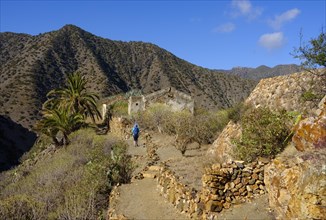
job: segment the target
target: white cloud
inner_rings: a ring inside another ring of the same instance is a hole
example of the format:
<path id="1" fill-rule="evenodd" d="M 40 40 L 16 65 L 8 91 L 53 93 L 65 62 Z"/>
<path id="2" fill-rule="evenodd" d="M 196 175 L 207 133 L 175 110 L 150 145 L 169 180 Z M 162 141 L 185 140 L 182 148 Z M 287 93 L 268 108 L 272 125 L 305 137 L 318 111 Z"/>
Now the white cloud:
<path id="1" fill-rule="evenodd" d="M 270 50 L 276 49 L 281 47 L 285 44 L 285 40 L 284 36 L 282 32 L 274 32 L 276 33 L 272 33 L 264 34 L 260 37 L 258 42 L 261 46 Z"/>
<path id="2" fill-rule="evenodd" d="M 247 17 L 250 20 L 254 19 L 262 14 L 262 9 L 258 7 L 253 7 L 250 1 L 248 0 L 232 0 L 231 7 L 232 5 L 233 10 L 231 13 L 233 17 L 243 16 Z"/>
<path id="3" fill-rule="evenodd" d="M 273 20 L 269 20 L 269 24 L 276 30 L 279 30 L 283 25 L 285 23 L 294 19 L 300 14 L 300 10 L 296 8 L 289 10 L 279 15 L 276 15 Z"/>
<path id="4" fill-rule="evenodd" d="M 217 27 L 214 29 L 212 30 L 215 32 L 224 33 L 228 33 L 234 31 L 236 26 L 234 26 L 236 25 L 230 22 L 227 23 L 223 24 L 222 24 Z"/>

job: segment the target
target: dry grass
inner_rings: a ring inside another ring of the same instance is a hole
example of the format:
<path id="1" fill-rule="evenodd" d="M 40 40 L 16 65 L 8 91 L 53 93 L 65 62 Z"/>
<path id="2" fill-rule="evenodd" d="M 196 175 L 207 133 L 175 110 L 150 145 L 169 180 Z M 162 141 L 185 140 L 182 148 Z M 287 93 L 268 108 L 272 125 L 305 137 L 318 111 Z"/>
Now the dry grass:
<path id="1" fill-rule="evenodd" d="M 117 183 L 121 179 L 108 179 L 107 174 L 109 170 L 114 170 L 114 167 L 120 167 L 127 166 L 132 168 L 125 151 L 119 151 L 117 155 L 118 158 L 112 159 L 112 152 L 116 152 L 116 149 L 125 149 L 123 142 L 113 137 L 95 135 L 94 131 L 90 129 L 85 129 L 72 134 L 71 145 L 64 148 L 57 149 L 49 147 L 47 140 L 39 141 L 29 153 L 24 158 L 22 164 L 14 169 L 4 173 L 0 179 L 0 215 L 6 219 L 91 219 L 104 218 L 106 211 L 108 194 L 112 186 Z M 117 176 L 122 175 L 119 170 L 115 172 Z M 119 158 L 124 158 L 123 163 Z M 125 183 L 128 180 L 124 178 Z M 127 173 L 123 173 L 124 177 Z M 26 216 L 22 216 L 25 212 Z"/>

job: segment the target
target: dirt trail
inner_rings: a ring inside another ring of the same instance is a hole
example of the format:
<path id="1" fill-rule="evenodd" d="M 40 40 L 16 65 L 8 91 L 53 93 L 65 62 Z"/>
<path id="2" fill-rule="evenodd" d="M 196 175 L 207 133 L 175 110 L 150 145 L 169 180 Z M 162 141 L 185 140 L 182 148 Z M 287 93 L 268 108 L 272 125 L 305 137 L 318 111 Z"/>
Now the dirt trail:
<path id="1" fill-rule="evenodd" d="M 159 193 L 156 180 L 145 178 L 144 179 L 135 181 L 135 182 L 121 186 L 120 191 L 120 195 L 118 203 L 116 207 L 118 213 L 123 213 L 127 217 L 133 219 L 187 219 L 187 217 L 178 212 L 171 204 L 166 202 L 163 197 L 159 195 Z"/>
<path id="2" fill-rule="evenodd" d="M 156 180 L 152 178 L 147 178 L 140 180 L 134 180 L 129 184 L 123 185 L 118 188 L 120 193 L 116 208 L 117 213 L 123 214 L 129 219 L 189 219 L 186 215 L 182 214 L 169 203 L 159 193 Z M 165 161 L 172 170 L 178 175 L 183 177 L 182 181 L 197 188 L 201 185 L 202 166 L 205 164 L 205 149 L 208 147 L 203 145 L 201 149 L 191 149 L 186 152 L 186 157 L 182 156 L 181 153 L 172 146 L 173 138 L 169 136 L 158 134 L 152 134 L 153 142 L 159 147 L 157 151 L 161 161 Z M 264 195 L 251 202 L 235 205 L 230 209 L 221 211 L 218 219 L 260 219 L 273 220 L 274 218 L 269 211 L 267 195 Z M 138 166 L 134 174 L 138 173 L 145 167 L 146 161 L 146 150 L 142 138 L 139 143 L 140 147 L 134 147 L 131 139 L 127 140 L 129 146 L 128 153 L 133 156 Z"/>
<path id="3" fill-rule="evenodd" d="M 172 204 L 168 203 L 159 193 L 158 187 L 156 179 L 150 178 L 145 178 L 141 180 L 133 180 L 130 184 L 126 184 L 119 187 L 120 194 L 116 206 L 116 212 L 125 215 L 129 219 L 188 219 L 186 215 L 182 214 L 175 209 Z M 134 174 L 138 173 L 140 171 L 144 168 L 146 161 L 146 149 L 143 145 L 143 143 L 141 140 L 139 144 L 140 147 L 134 147 L 131 139 L 127 141 L 129 145 L 128 152 L 130 154 L 134 157 L 138 165 Z"/>

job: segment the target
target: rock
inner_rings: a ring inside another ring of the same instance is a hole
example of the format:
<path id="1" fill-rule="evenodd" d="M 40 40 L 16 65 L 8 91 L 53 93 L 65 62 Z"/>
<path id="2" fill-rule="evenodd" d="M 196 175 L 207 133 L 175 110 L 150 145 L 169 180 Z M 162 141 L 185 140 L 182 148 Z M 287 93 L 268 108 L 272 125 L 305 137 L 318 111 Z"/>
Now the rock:
<path id="1" fill-rule="evenodd" d="M 168 193 L 168 198 L 169 202 L 174 204 L 176 200 L 175 193 L 174 189 L 170 189 Z"/>
<path id="2" fill-rule="evenodd" d="M 268 158 L 262 157 L 258 157 L 258 162 L 260 162 L 264 164 L 268 164 L 270 161 L 270 159 Z"/>
<path id="3" fill-rule="evenodd" d="M 237 167 L 241 169 L 245 167 L 244 166 L 243 163 L 236 162 Z"/>
<path id="4" fill-rule="evenodd" d="M 252 179 L 257 180 L 259 179 L 259 177 L 255 172 L 252 176 Z"/>
<path id="5" fill-rule="evenodd" d="M 255 184 L 256 180 L 254 179 L 250 179 L 252 180 L 249 180 L 248 184 L 249 182 L 249 185 L 251 185 Z"/>
<path id="6" fill-rule="evenodd" d="M 241 178 L 238 177 L 238 178 L 234 180 L 235 185 L 236 184 L 239 184 L 241 182 Z"/>
<path id="7" fill-rule="evenodd" d="M 213 212 L 218 212 L 222 211 L 223 207 L 223 204 L 222 203 L 218 201 L 213 201 L 212 200 L 208 201 L 205 205 L 205 210 Z"/>
<path id="8" fill-rule="evenodd" d="M 142 173 L 142 176 L 145 178 L 155 179 L 157 176 L 157 174 L 156 173 L 144 172 L 146 173 Z"/>
<path id="9" fill-rule="evenodd" d="M 221 164 L 220 163 L 216 163 L 212 165 L 212 169 L 214 170 L 218 170 L 221 169 Z"/>
<path id="10" fill-rule="evenodd" d="M 265 167 L 265 183 L 268 194 L 270 207 L 275 211 L 278 219 L 293 219 L 297 218 L 302 219 L 324 219 L 326 215 L 326 168 L 325 164 L 326 158 L 326 150 L 309 152 L 300 153 L 287 157 L 279 157 L 273 160 L 270 165 Z"/>
<path id="11" fill-rule="evenodd" d="M 221 190 L 219 190 L 218 193 L 221 197 L 222 196 L 224 195 L 224 192 Z"/>
<path id="12" fill-rule="evenodd" d="M 320 110 L 322 112 L 316 117 L 310 117 L 303 120 L 294 128 L 295 132 L 292 138 L 292 140 L 295 145 L 296 149 L 300 151 L 304 151 L 317 149 L 325 149 L 326 147 L 326 101 L 324 101 L 323 106 Z"/>
<path id="13" fill-rule="evenodd" d="M 148 170 L 153 171 L 158 171 L 162 168 L 159 166 L 150 166 L 149 165 Z"/>
<path id="14" fill-rule="evenodd" d="M 239 189 L 239 193 L 241 194 L 247 189 L 244 187 L 242 187 Z"/>
<path id="15" fill-rule="evenodd" d="M 222 163 L 232 160 L 233 158 L 234 144 L 233 146 L 232 140 L 241 136 L 241 126 L 238 124 L 233 123 L 235 122 L 230 121 L 226 127 L 224 128 L 222 132 L 207 151 L 207 155 L 212 158 Z"/>
<path id="16" fill-rule="evenodd" d="M 264 181 L 264 174 L 263 173 L 259 173 L 259 179 L 260 181 Z"/>
<path id="17" fill-rule="evenodd" d="M 248 185 L 247 184 L 246 189 L 248 192 L 252 192 L 252 188 Z"/>
<path id="18" fill-rule="evenodd" d="M 231 207 L 231 203 L 229 202 L 225 202 L 223 205 L 223 206 L 225 209 L 229 209 Z"/>
<path id="19" fill-rule="evenodd" d="M 184 200 L 180 200 L 176 205 L 177 209 L 181 211 L 181 213 L 184 209 Z"/>
<path id="20" fill-rule="evenodd" d="M 259 188 L 260 187 L 256 184 L 255 184 L 251 186 L 253 190 L 255 190 Z"/>

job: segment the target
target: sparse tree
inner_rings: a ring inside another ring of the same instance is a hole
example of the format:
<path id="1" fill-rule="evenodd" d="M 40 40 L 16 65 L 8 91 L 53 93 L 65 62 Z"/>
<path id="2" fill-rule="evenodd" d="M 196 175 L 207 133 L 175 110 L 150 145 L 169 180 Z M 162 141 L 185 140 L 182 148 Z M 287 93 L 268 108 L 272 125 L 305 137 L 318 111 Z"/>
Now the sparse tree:
<path id="1" fill-rule="evenodd" d="M 302 42 L 302 33 L 300 33 L 300 44 L 299 48 L 295 48 L 294 51 L 293 56 L 301 60 L 301 66 L 306 70 L 313 73 L 316 73 L 316 70 L 320 68 L 326 68 L 326 34 L 323 29 L 322 30 L 318 37 L 314 38 L 312 38 L 309 42 L 309 44 Z M 321 72 L 325 76 L 326 71 L 325 70 Z"/>

